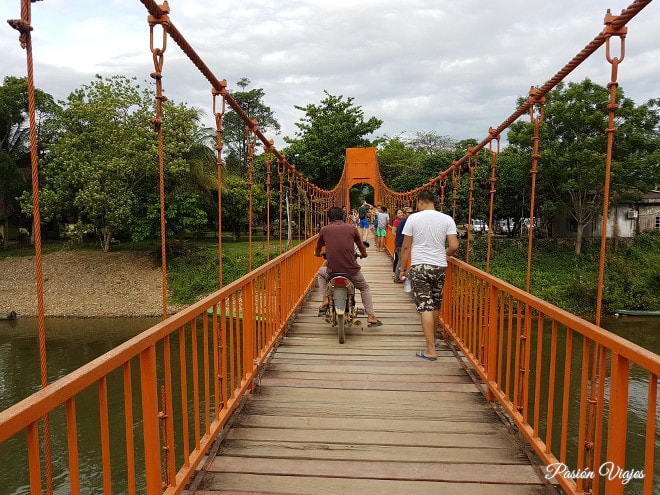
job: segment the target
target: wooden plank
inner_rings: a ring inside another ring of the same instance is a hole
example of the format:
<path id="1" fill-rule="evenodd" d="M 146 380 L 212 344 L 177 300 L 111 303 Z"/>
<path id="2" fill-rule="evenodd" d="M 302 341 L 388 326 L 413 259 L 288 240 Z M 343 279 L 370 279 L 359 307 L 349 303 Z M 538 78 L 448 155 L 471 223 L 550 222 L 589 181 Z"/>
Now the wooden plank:
<path id="1" fill-rule="evenodd" d="M 292 376 L 280 378 L 270 377 L 261 379 L 261 384 L 265 386 L 283 386 L 303 388 L 314 387 L 329 389 L 377 390 L 390 390 L 408 391 L 408 390 L 433 392 L 448 391 L 470 392 L 474 390 L 474 385 L 470 383 L 424 382 L 415 381 L 394 383 L 395 382 L 354 380 L 347 379 L 329 380 L 321 378 L 316 380 L 305 377 L 298 378 Z"/>
<path id="2" fill-rule="evenodd" d="M 372 430 L 357 430 L 349 422 L 345 422 L 345 428 L 341 430 L 306 429 L 298 426 L 294 429 L 244 428 L 230 430 L 226 439 L 259 442 L 294 442 L 305 443 L 346 444 L 404 446 L 424 446 L 441 445 L 445 447 L 461 448 L 504 449 L 516 449 L 517 447 L 511 436 L 502 431 L 486 436 L 481 433 L 476 425 L 470 433 L 464 433 L 426 432 L 425 436 L 415 432 L 383 432 Z"/>
<path id="3" fill-rule="evenodd" d="M 341 370 L 341 374 L 345 375 L 352 374 L 360 374 L 367 377 L 375 376 L 400 375 L 410 376 L 423 375 L 428 377 L 428 371 L 427 367 L 417 366 L 401 366 L 397 362 L 389 366 L 385 365 L 380 366 L 373 364 L 363 362 L 361 366 L 360 363 L 343 363 Z M 332 373 L 337 370 L 336 366 L 323 363 L 292 363 L 287 360 L 274 360 L 269 363 L 268 369 L 269 373 L 284 372 L 301 372 L 309 374 L 324 373 Z M 464 369 L 456 362 L 449 365 L 440 367 L 430 378 L 442 379 L 443 376 L 457 376 L 466 377 Z M 369 366 L 368 370 L 364 370 L 365 365 Z"/>
<path id="4" fill-rule="evenodd" d="M 421 373 L 411 373 L 408 369 L 396 368 L 398 373 L 394 371 L 390 372 L 372 373 L 373 368 L 369 368 L 368 372 L 360 373 L 359 370 L 354 372 L 336 372 L 326 371 L 332 368 L 321 369 L 320 367 L 315 367 L 313 373 L 310 369 L 296 370 L 286 370 L 278 371 L 270 369 L 268 375 L 267 379 L 284 379 L 289 378 L 312 381 L 347 380 L 357 380 L 367 382 L 384 382 L 392 384 L 405 383 L 415 383 L 421 381 L 439 383 L 458 383 L 463 384 L 468 383 L 473 386 L 473 384 L 465 374 L 453 374 L 445 373 L 441 375 L 437 375 L 427 376 Z M 261 384 L 265 385 L 263 379 Z"/>
<path id="5" fill-rule="evenodd" d="M 220 455 L 229 455 L 245 457 L 260 456 L 270 458 L 335 460 L 394 461 L 405 463 L 414 462 L 423 462 L 432 459 L 438 462 L 450 462 L 484 464 L 500 463 L 505 464 L 529 464 L 528 458 L 519 450 L 509 450 L 493 448 L 459 448 L 429 445 L 421 446 L 376 445 L 352 443 L 334 444 L 311 442 L 265 442 L 224 439 L 219 450 Z"/>
<path id="6" fill-rule="evenodd" d="M 485 408 L 481 409 L 463 409 L 457 406 L 440 409 L 435 406 L 431 407 L 412 407 L 406 404 L 395 407 L 394 405 L 385 406 L 375 403 L 369 404 L 349 405 L 342 403 L 297 402 L 289 403 L 265 401 L 261 402 L 251 401 L 243 408 L 247 413 L 264 415 L 313 416 L 321 418 L 341 416 L 347 418 L 347 422 L 353 418 L 380 418 L 385 417 L 403 419 L 423 419 L 433 421 L 450 421 L 479 423 L 490 422 L 495 423 L 500 421 L 495 413 Z"/>
<path id="7" fill-rule="evenodd" d="M 410 353 L 405 355 L 405 360 L 395 362 L 386 355 L 382 356 L 360 354 L 348 355 L 342 355 L 339 353 L 318 354 L 304 353 L 283 352 L 275 357 L 273 361 L 284 360 L 292 360 L 326 362 L 339 365 L 343 365 L 347 363 L 354 364 L 360 361 L 364 361 L 368 365 L 382 366 L 387 364 L 399 366 L 405 366 L 424 367 L 427 371 L 433 366 L 438 366 L 446 364 L 450 366 L 456 363 L 455 357 L 438 357 L 437 361 L 433 362 L 426 361 L 416 357 L 414 352 L 408 351 Z"/>
<path id="8" fill-rule="evenodd" d="M 432 494 L 455 495 L 490 495 L 502 493 L 509 495 L 537 495 L 547 492 L 537 485 L 526 485 L 504 484 L 498 485 L 479 483 L 462 483 L 444 482 L 341 478 L 339 473 L 334 477 L 276 476 L 234 473 L 209 473 L 199 487 L 197 495 L 221 494 L 226 495 L 288 494 L 295 495 L 327 495 L 350 494 L 373 495 L 427 495 Z M 249 487 L 261 487 L 256 490 Z"/>
<path id="9" fill-rule="evenodd" d="M 483 435 L 494 435 L 502 433 L 502 424 L 498 422 L 483 422 L 478 424 L 476 429 L 473 423 L 460 421 L 422 420 L 407 418 L 400 419 L 382 418 L 365 418 L 351 417 L 350 422 L 351 430 L 403 433 L 411 432 L 422 434 L 431 432 L 460 434 L 477 432 Z M 343 430 L 347 428 L 347 419 L 342 417 L 315 417 L 275 415 L 241 414 L 237 419 L 235 425 L 247 428 L 291 429 L 295 426 L 309 430 L 317 429 L 328 430 Z"/>
<path id="10" fill-rule="evenodd" d="M 513 484 L 541 484 L 538 476 L 532 466 L 490 464 L 482 464 L 475 468 L 474 464 L 427 462 L 407 464 L 389 461 L 379 462 L 337 460 L 333 461 L 297 460 L 293 463 L 285 459 L 250 458 L 223 456 L 215 459 L 208 470 L 221 473 L 239 473 L 334 477 L 339 476 L 357 479 L 388 479 L 486 483 Z"/>
<path id="11" fill-rule="evenodd" d="M 310 355 L 317 359 L 321 357 L 329 356 L 346 360 L 353 358 L 357 359 L 390 358 L 395 358 L 400 359 L 404 362 L 409 361 L 419 364 L 424 364 L 429 368 L 434 365 L 440 364 L 444 359 L 448 362 L 455 362 L 455 358 L 450 353 L 438 353 L 438 357 L 439 361 L 434 362 L 424 361 L 415 356 L 415 351 L 421 348 L 422 344 L 415 346 L 411 346 L 409 350 L 404 349 L 372 348 L 359 348 L 355 346 L 347 345 L 335 348 L 331 347 L 320 350 L 311 346 L 289 347 L 284 347 L 278 351 L 278 357 L 281 359 L 291 356 L 300 357 L 304 355 Z M 352 334 L 347 333 L 347 340 Z M 402 352 L 407 353 L 402 356 Z"/>
<path id="12" fill-rule="evenodd" d="M 262 387 L 249 398 L 254 401 L 265 400 L 296 402 L 340 403 L 344 404 L 353 403 L 374 403 L 386 407 L 403 405 L 409 407 L 447 408 L 455 404 L 461 409 L 472 405 L 480 410 L 491 410 L 484 397 L 473 386 L 470 393 L 459 392 L 455 393 L 449 392 L 444 392 L 429 394 L 412 391 L 402 391 L 382 390 L 376 391 L 348 390 L 336 390 L 329 394 L 326 390 L 313 388 L 302 390 L 284 387 Z"/>

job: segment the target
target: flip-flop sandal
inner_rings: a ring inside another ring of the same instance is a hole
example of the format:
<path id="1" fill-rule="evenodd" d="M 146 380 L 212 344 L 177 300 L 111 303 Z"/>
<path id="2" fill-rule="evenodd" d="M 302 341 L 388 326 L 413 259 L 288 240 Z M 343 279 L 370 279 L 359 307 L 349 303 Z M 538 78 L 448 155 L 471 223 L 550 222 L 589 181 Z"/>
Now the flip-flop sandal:
<path id="1" fill-rule="evenodd" d="M 376 327 L 381 326 L 383 325 L 382 321 L 378 320 L 375 322 L 368 322 L 368 327 Z"/>
<path id="2" fill-rule="evenodd" d="M 324 306 L 326 307 L 321 306 L 318 310 L 318 316 L 323 316 L 325 315 L 327 311 L 329 306 Z"/>
<path id="3" fill-rule="evenodd" d="M 424 351 L 420 351 L 416 353 L 416 357 L 417 357 L 430 361 L 436 361 L 437 359 L 436 357 L 432 357 L 425 355 Z"/>

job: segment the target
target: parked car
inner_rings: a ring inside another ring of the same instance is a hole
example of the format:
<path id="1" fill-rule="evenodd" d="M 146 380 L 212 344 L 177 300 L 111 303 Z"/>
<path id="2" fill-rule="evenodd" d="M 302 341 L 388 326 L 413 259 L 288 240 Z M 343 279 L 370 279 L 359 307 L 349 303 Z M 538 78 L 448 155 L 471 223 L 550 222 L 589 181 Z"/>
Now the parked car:
<path id="1" fill-rule="evenodd" d="M 480 235 L 487 234 L 489 230 L 487 223 L 482 220 L 476 219 L 471 219 L 470 228 L 471 234 L 476 235 Z M 457 224 L 457 229 L 459 238 L 467 238 L 468 225 L 466 224 Z"/>
<path id="2" fill-rule="evenodd" d="M 470 229 L 472 233 L 480 235 L 480 234 L 484 234 L 488 233 L 488 226 L 486 222 L 482 220 L 478 219 L 471 219 L 471 224 Z"/>

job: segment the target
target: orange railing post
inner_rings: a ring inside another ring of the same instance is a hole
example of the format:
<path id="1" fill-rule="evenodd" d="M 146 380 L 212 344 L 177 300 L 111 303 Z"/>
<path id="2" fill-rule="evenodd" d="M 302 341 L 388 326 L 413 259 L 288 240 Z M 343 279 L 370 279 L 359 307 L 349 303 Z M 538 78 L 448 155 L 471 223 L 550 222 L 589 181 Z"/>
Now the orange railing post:
<path id="1" fill-rule="evenodd" d="M 487 400 L 491 401 L 495 398 L 491 384 L 497 383 L 497 372 L 498 326 L 499 319 L 498 292 L 494 286 L 489 287 L 488 308 L 488 316 L 487 329 L 485 369 L 487 374 Z"/>
<path id="2" fill-rule="evenodd" d="M 611 362 L 610 387 L 610 401 L 608 426 L 606 463 L 599 474 L 607 473 L 605 481 L 605 495 L 611 495 L 622 494 L 624 486 L 618 472 L 625 467 L 628 414 L 628 396 L 630 365 L 629 361 L 617 353 L 613 353 Z"/>
<path id="3" fill-rule="evenodd" d="M 157 381 L 156 374 L 156 351 L 154 346 L 149 346 L 140 353 L 140 383 L 142 402 L 142 414 L 144 443 L 145 477 L 146 491 L 147 495 L 157 495 L 162 494 L 160 456 L 160 444 L 158 414 Z"/>

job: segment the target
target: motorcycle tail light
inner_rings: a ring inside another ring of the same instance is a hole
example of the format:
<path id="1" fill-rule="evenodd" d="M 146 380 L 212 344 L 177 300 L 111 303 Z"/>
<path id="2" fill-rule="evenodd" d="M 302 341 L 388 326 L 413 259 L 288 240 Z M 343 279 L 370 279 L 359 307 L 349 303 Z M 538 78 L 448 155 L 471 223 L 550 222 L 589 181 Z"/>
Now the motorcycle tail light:
<path id="1" fill-rule="evenodd" d="M 347 283 L 347 279 L 341 277 L 337 277 L 337 278 L 332 279 L 333 285 L 336 287 L 346 287 Z"/>

